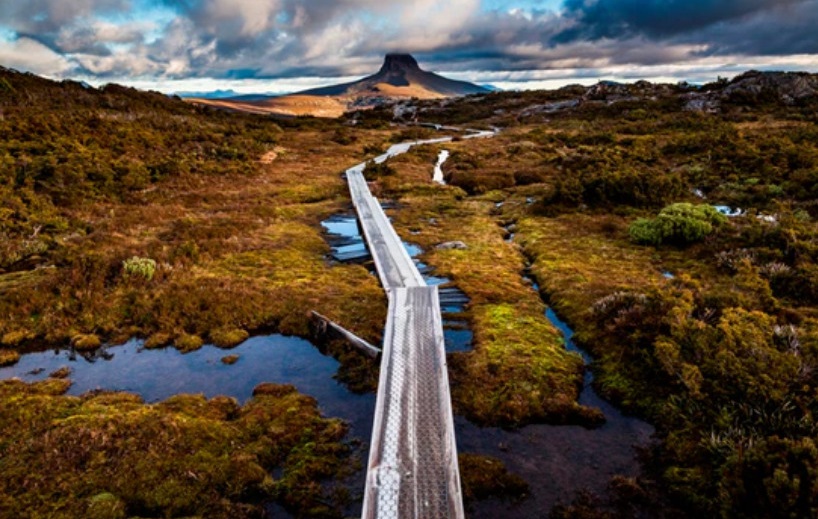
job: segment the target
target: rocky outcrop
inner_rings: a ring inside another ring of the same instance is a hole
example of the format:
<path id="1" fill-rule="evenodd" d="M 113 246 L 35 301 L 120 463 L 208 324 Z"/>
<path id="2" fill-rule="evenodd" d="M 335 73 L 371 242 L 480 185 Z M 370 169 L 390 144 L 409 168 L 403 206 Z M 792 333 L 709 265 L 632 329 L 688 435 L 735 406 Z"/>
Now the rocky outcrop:
<path id="1" fill-rule="evenodd" d="M 818 96 L 818 75 L 804 72 L 770 72 L 748 71 L 732 80 L 721 92 L 721 98 L 774 96 L 784 103 L 791 104 L 799 100 Z"/>

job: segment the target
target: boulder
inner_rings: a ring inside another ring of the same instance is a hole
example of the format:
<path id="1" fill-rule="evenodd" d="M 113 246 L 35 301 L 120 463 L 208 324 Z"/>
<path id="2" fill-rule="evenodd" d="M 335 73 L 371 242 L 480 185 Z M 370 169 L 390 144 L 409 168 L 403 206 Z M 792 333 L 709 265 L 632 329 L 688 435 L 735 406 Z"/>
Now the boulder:
<path id="1" fill-rule="evenodd" d="M 466 250 L 468 247 L 464 242 L 460 241 L 451 241 L 449 242 L 445 242 L 440 244 L 435 247 L 438 250 Z"/>

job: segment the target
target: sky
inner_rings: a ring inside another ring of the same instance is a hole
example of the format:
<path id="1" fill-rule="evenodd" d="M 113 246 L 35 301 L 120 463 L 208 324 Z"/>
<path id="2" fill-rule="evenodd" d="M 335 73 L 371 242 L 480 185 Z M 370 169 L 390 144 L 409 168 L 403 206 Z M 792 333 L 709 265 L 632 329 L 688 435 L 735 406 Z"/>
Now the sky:
<path id="1" fill-rule="evenodd" d="M 601 80 L 633 81 L 704 82 L 735 75 L 749 69 L 818 71 L 818 0 L 200 0 L 0 0 L 0 65 L 53 78 L 82 80 L 94 85 L 113 82 L 171 93 L 228 90 L 243 93 L 284 93 L 349 80 L 376 72 L 387 52 L 406 52 L 414 54 L 423 68 L 456 78 L 508 89 L 554 88 L 571 83 L 591 84 Z"/>

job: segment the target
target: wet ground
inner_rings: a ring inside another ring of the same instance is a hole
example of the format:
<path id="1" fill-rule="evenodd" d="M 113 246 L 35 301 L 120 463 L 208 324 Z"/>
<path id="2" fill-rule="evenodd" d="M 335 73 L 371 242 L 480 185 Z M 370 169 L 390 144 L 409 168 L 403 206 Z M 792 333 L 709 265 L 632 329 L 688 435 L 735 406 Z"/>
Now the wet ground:
<path id="1" fill-rule="evenodd" d="M 606 425 L 592 430 L 577 426 L 530 425 L 515 431 L 477 426 L 462 417 L 455 417 L 456 439 L 459 451 L 492 456 L 503 460 L 508 469 L 524 478 L 531 485 L 531 496 L 517 503 L 492 500 L 473 504 L 467 516 L 477 518 L 516 517 L 524 518 L 546 517 L 551 508 L 559 502 L 567 503 L 582 489 L 603 493 L 613 475 L 637 475 L 639 470 L 636 446 L 647 444 L 654 430 L 650 425 L 636 418 L 626 416 L 598 395 L 591 386 L 594 375 L 587 369 L 579 403 L 600 408 L 606 416 Z M 446 278 L 432 276 L 429 267 L 416 259 L 423 251 L 415 245 L 404 243 L 427 281 L 441 286 L 442 294 L 449 294 L 457 300 L 454 304 L 447 304 L 446 295 L 440 297 L 445 320 L 448 312 L 462 312 L 468 300 L 464 294 L 450 285 Z M 366 252 L 354 216 L 337 215 L 324 224 L 330 234 L 329 241 L 333 245 L 355 241 Z M 467 322 L 447 320 L 450 325 L 445 331 L 448 352 L 457 348 L 470 349 L 472 336 Z M 573 330 L 549 308 L 545 316 L 563 333 L 566 349 L 579 353 L 588 365 L 593 359 L 572 341 Z M 535 291 L 540 289 L 529 277 L 528 282 Z M 513 241 L 513 234 L 509 231 L 508 241 Z"/>
<path id="2" fill-rule="evenodd" d="M 181 393 L 202 393 L 207 396 L 224 395 L 232 396 L 243 402 L 251 396 L 253 387 L 262 382 L 291 383 L 302 393 L 315 397 L 324 415 L 342 418 L 350 424 L 351 435 L 367 443 L 370 436 L 375 404 L 375 394 L 356 395 L 334 379 L 339 363 L 304 339 L 276 335 L 253 337 L 230 351 L 208 346 L 185 355 L 172 348 L 147 350 L 139 340 L 103 349 L 92 355 L 82 356 L 65 348 L 24 355 L 15 366 L 0 368 L 0 379 L 16 377 L 29 381 L 41 380 L 64 365 L 72 369 L 70 395 L 98 389 L 130 391 L 139 394 L 150 403 Z M 458 451 L 492 456 L 503 460 L 509 470 L 523 477 L 531 485 L 531 496 L 517 503 L 490 500 L 472 504 L 468 516 L 476 518 L 516 517 L 545 517 L 557 502 L 569 502 L 579 489 L 603 492 L 611 476 L 618 474 L 635 475 L 639 469 L 634 446 L 648 444 L 652 427 L 637 419 L 625 416 L 595 393 L 590 384 L 592 376 L 588 370 L 580 401 L 583 405 L 600 407 L 608 422 L 600 428 L 591 430 L 576 426 L 531 425 L 516 431 L 478 427 L 462 417 L 455 417 Z M 417 246 L 405 244 L 428 283 L 440 285 L 447 351 L 464 351 L 472 348 L 472 335 L 467 322 L 456 318 L 469 299 L 445 278 L 434 276 L 430 268 L 416 258 L 423 252 Z M 338 215 L 324 222 L 335 260 L 359 262 L 372 268 L 371 261 L 359 233 L 357 223 L 352 215 Z M 567 349 L 579 352 L 588 363 L 592 359 L 571 341 L 572 330 L 549 309 L 546 315 L 565 336 Z M 223 364 L 220 359 L 227 354 L 239 355 L 239 361 L 232 365 Z M 363 488 L 362 472 L 351 484 Z M 368 453 L 361 452 L 364 461 Z"/>

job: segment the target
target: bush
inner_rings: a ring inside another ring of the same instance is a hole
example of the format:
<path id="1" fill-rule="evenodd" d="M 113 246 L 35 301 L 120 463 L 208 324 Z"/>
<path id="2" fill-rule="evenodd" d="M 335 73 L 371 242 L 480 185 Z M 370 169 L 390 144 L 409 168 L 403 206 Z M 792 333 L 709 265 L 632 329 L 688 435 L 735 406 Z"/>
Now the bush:
<path id="1" fill-rule="evenodd" d="M 643 218 L 639 218 L 631 224 L 628 231 L 631 238 L 634 242 L 642 244 L 657 245 L 662 242 L 662 238 L 659 227 L 656 224 L 655 220 Z"/>
<path id="2" fill-rule="evenodd" d="M 689 203 L 676 203 L 665 207 L 655 219 L 637 219 L 629 228 L 630 237 L 635 243 L 654 245 L 665 243 L 684 245 L 702 240 L 726 222 L 726 217 L 711 206 L 704 204 L 696 205 Z"/>

